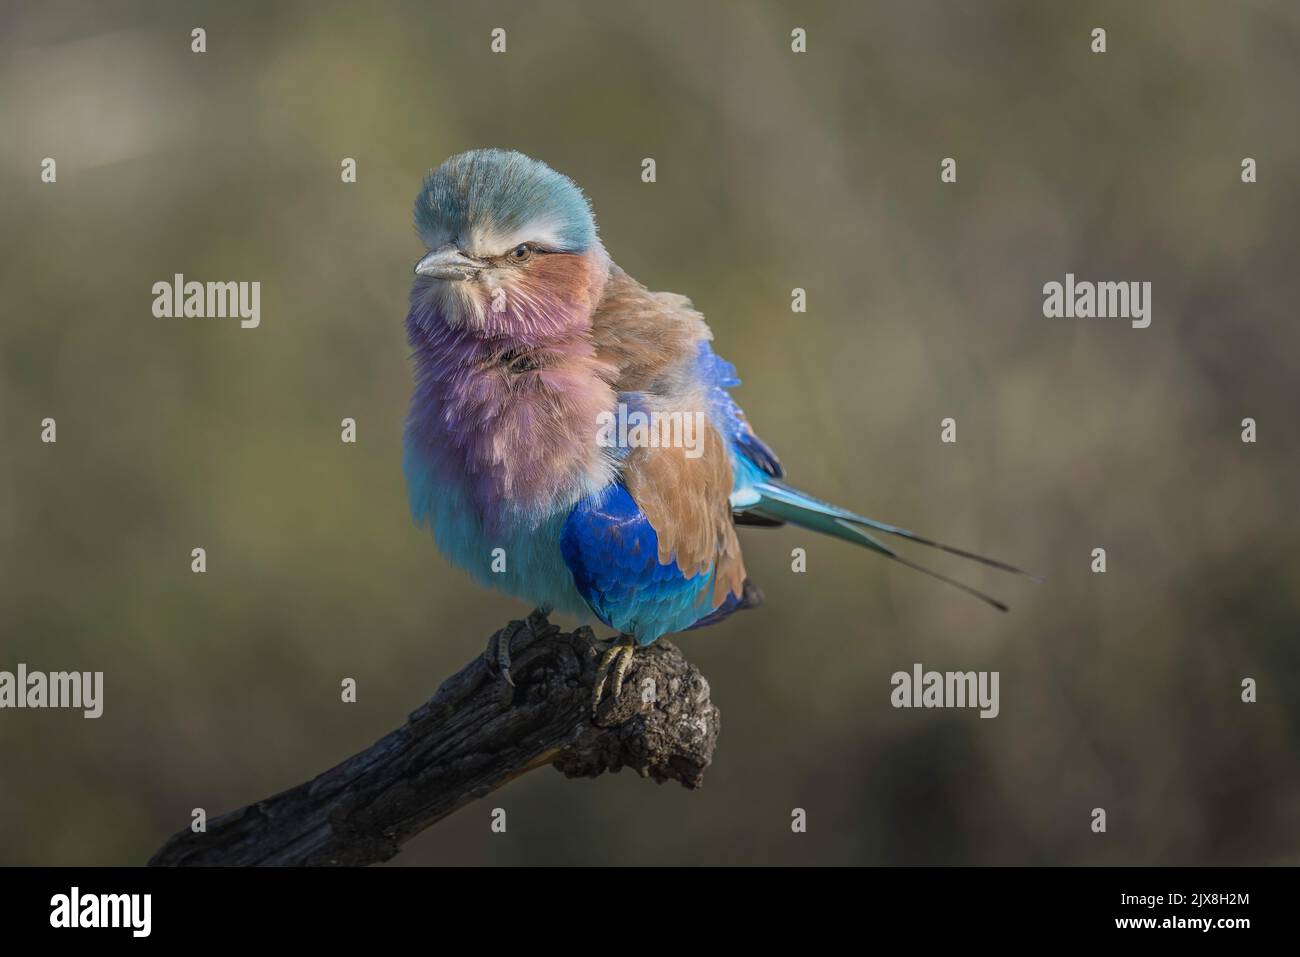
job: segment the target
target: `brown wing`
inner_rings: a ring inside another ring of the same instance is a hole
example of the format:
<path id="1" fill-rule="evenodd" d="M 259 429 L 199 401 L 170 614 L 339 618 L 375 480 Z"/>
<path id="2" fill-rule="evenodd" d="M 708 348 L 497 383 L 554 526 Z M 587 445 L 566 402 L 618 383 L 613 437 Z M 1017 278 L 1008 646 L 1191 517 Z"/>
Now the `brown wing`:
<path id="1" fill-rule="evenodd" d="M 673 378 L 689 368 L 700 342 L 711 338 L 711 333 L 703 318 L 685 297 L 669 293 L 653 293 L 614 264 L 600 303 L 593 313 L 591 335 L 599 359 L 617 371 L 611 385 L 619 392 L 667 392 Z"/>
<path id="2" fill-rule="evenodd" d="M 730 460 L 720 435 L 706 422 L 700 456 L 691 458 L 683 447 L 638 448 L 630 452 L 624 463 L 624 480 L 628 491 L 656 532 L 661 565 L 674 561 L 688 578 L 717 565 L 712 607 L 716 608 L 731 594 L 742 596 L 746 574 L 729 502 L 732 480 Z"/>

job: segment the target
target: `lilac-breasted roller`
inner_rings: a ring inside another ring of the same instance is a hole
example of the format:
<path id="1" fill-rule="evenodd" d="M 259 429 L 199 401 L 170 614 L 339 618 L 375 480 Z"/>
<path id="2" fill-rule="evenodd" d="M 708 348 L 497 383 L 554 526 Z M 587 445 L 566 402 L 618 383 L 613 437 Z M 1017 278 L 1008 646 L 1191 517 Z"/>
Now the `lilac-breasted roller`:
<path id="1" fill-rule="evenodd" d="M 902 537 L 1012 572 L 1019 570 L 819 501 L 786 483 L 778 457 L 755 433 L 728 391 L 739 384 L 734 367 L 713 352 L 711 330 L 687 298 L 648 290 L 615 264 L 601 243 L 589 203 L 571 179 L 522 154 L 488 148 L 455 155 L 426 177 L 415 203 L 415 228 L 429 252 L 417 262 L 406 325 L 415 363 L 415 382 L 404 439 L 404 467 L 413 515 L 430 527 L 443 553 L 479 581 L 549 609 L 600 621 L 621 633 L 602 657 L 594 704 L 598 704 L 609 673 L 616 698 L 635 648 L 667 634 L 708 625 L 760 602 L 762 593 L 747 578 L 736 526 L 794 524 L 856 543 L 955 585 L 1004 611 L 1001 602 L 904 559 L 874 533 Z M 508 632 L 488 651 L 488 661 L 509 680 Z"/>

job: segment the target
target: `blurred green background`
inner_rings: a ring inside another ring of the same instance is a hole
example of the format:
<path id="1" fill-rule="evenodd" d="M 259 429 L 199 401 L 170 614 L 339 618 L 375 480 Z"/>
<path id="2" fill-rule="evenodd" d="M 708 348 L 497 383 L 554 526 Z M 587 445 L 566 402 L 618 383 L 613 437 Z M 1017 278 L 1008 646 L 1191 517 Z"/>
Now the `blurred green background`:
<path id="1" fill-rule="evenodd" d="M 520 149 L 571 175 L 591 196 L 605 243 L 620 265 L 652 287 L 690 295 L 746 381 L 736 395 L 800 486 L 862 511 L 1044 573 L 1039 588 L 940 556 L 934 563 L 1010 600 L 1009 616 L 854 548 L 789 529 L 741 533 L 766 606 L 679 641 L 709 679 L 724 722 L 715 762 L 697 794 L 621 774 L 584 782 L 536 771 L 408 844 L 397 864 L 674 863 L 1227 864 L 1300 862 L 1297 438 L 1300 9 L 1292 2 L 1004 3 L 84 3 L 4 5 L 0 18 L 0 180 L 3 202 L 0 415 L 0 668 L 104 670 L 105 713 L 0 711 L 0 864 L 141 863 L 200 806 L 213 816 L 309 778 L 392 729 L 524 605 L 470 585 L 408 517 L 399 451 L 410 377 L 402 323 L 417 243 L 409 214 L 422 174 L 456 151 L 485 145 Z M 1001 671 L 1001 715 L 891 709 L 889 675 L 912 666 Z M 1041 285 L 1065 276 L 1153 282 L 1153 325 L 1043 319 Z M 153 282 L 186 278 L 262 282 L 262 323 L 152 317 Z M 939 183 L 939 161 L 957 158 L 958 184 Z M 341 678 L 358 680 L 359 703 L 340 704 Z M 359 422 L 358 445 L 339 442 L 343 416 Z M 1107 28 L 1109 53 L 1089 52 L 1092 27 Z M 1242 157 L 1258 159 L 1259 183 L 1240 183 Z M 38 441 L 43 417 L 58 419 L 58 444 Z M 957 418 L 958 443 L 939 443 L 942 417 Z M 208 549 L 207 575 L 189 572 L 193 547 Z M 791 288 L 808 289 L 808 313 L 791 314 Z M 1108 834 L 1090 832 L 1091 808 L 1107 808 Z M 493 806 L 508 810 L 508 833 L 489 832 Z M 791 548 L 808 549 L 808 573 L 791 573 Z M 1244 416 L 1258 420 L 1258 444 L 1239 441 Z M 1259 703 L 1240 703 L 1245 676 L 1259 681 Z M 508 53 L 489 52 L 492 28 L 507 29 Z M 641 158 L 657 159 L 658 183 L 640 182 Z M 793 807 L 808 811 L 808 834 L 790 833 Z M 790 53 L 793 27 L 808 30 L 808 53 Z M 1095 546 L 1108 549 L 1108 573 L 1089 572 Z M 189 52 L 194 26 L 207 29 L 207 54 Z M 358 183 L 340 182 L 342 158 L 358 160 Z M 58 184 L 40 182 L 45 156 L 58 160 Z"/>

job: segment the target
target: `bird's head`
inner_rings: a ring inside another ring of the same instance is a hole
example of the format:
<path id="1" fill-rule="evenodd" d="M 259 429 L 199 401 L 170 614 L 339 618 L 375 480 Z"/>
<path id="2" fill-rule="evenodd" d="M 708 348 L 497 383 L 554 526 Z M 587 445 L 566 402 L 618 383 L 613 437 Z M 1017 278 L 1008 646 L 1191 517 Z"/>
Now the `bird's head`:
<path id="1" fill-rule="evenodd" d="M 426 177 L 414 206 L 415 227 L 428 251 L 415 265 L 411 320 L 414 332 L 437 333 L 445 328 L 460 329 L 477 336 L 533 342 L 584 328 L 602 291 L 609 263 L 596 234 L 596 225 L 586 197 L 570 179 L 538 161 L 517 152 L 483 148 L 454 155 Z"/>

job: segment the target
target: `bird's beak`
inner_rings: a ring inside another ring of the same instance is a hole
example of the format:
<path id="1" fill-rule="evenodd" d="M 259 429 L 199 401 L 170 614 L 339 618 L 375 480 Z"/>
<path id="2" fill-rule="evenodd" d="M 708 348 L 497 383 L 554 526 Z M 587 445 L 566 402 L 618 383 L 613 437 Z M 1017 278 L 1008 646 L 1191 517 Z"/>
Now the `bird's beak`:
<path id="1" fill-rule="evenodd" d="M 453 244 L 447 244 L 430 252 L 414 265 L 415 274 L 443 280 L 467 280 L 484 267 L 484 263 L 465 255 Z"/>

